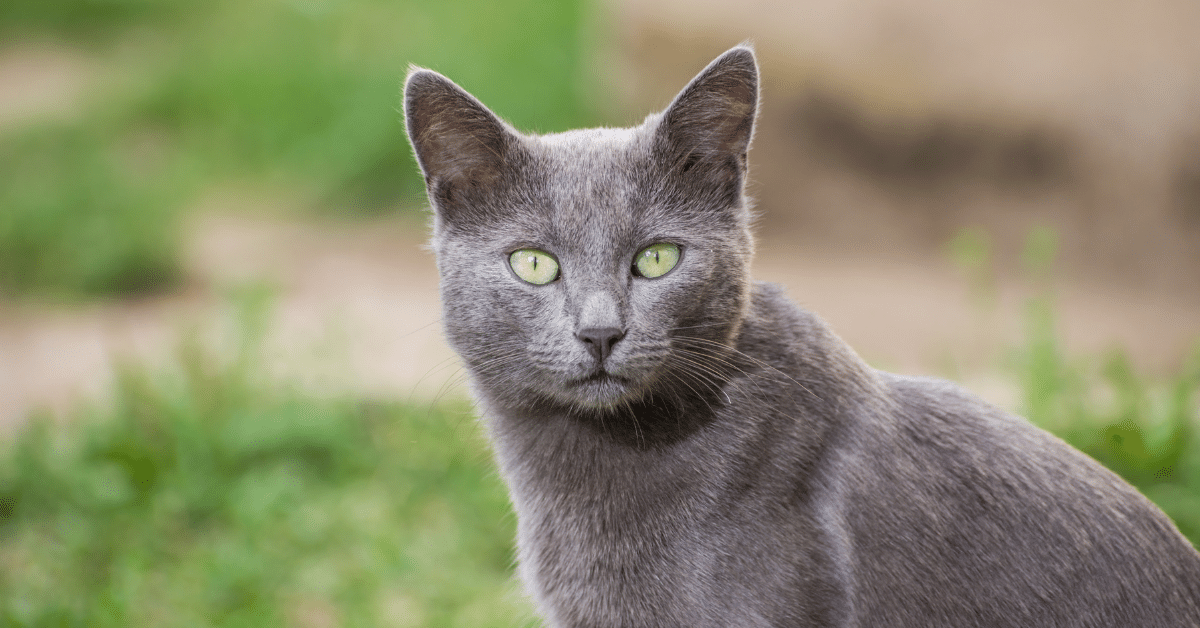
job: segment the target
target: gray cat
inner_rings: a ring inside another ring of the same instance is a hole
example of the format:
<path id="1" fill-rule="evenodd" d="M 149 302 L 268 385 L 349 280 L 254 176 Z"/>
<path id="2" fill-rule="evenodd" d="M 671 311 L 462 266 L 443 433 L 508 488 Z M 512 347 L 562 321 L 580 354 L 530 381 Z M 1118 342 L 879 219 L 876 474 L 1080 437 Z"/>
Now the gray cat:
<path id="1" fill-rule="evenodd" d="M 665 109 L 634 128 L 581 130 L 538 136 L 519 134 L 452 81 L 426 69 L 409 72 L 404 99 L 407 127 L 435 213 L 432 243 L 438 256 L 446 336 L 465 362 L 518 517 L 520 576 L 549 624 L 556 627 L 945 626 L 1200 626 L 1200 557 L 1162 512 L 1121 479 L 1056 438 L 944 381 L 892 375 L 869 368 L 814 315 L 789 303 L 775 286 L 752 282 L 747 274 L 753 249 L 744 183 L 758 97 L 758 71 L 752 50 L 737 46 L 705 68 Z"/>

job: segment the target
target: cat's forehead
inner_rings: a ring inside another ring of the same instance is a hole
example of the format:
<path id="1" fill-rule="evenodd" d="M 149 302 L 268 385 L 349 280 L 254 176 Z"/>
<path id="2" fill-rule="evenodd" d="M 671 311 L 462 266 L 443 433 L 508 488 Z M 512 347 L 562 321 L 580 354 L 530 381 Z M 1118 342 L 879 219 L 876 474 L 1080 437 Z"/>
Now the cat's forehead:
<path id="1" fill-rule="evenodd" d="M 630 170 L 636 168 L 646 145 L 645 135 L 640 128 L 591 128 L 533 137 L 540 159 L 545 168 L 545 174 L 554 180 L 554 184 L 560 189 L 569 190 L 572 183 L 590 181 L 606 177 L 613 178 L 628 174 Z"/>
<path id="2" fill-rule="evenodd" d="M 647 143 L 640 129 L 598 128 L 577 130 L 535 138 L 541 166 L 538 178 L 539 191 L 550 214 L 547 218 L 561 230 L 570 231 L 578 229 L 594 230 L 601 225 L 620 230 L 631 227 L 637 216 L 638 198 L 641 194 L 646 170 L 651 167 L 646 148 Z"/>

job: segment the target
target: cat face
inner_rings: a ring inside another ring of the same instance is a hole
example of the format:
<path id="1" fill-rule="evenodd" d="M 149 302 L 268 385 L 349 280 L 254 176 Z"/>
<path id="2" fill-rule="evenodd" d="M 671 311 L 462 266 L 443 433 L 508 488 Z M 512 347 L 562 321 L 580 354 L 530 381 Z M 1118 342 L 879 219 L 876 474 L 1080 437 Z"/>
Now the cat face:
<path id="1" fill-rule="evenodd" d="M 757 93 L 757 71 L 751 51 L 740 47 L 719 58 L 686 87 L 667 110 L 630 129 L 593 129 L 541 136 L 519 135 L 451 81 L 423 69 L 409 74 L 405 96 L 408 128 L 435 212 L 433 243 L 441 276 L 444 324 L 449 340 L 467 364 L 480 391 L 492 401 L 512 406 L 547 405 L 603 412 L 656 395 L 670 398 L 702 395 L 715 390 L 723 376 L 723 359 L 744 315 L 749 287 L 747 269 L 751 253 L 747 208 L 742 192 Z"/>

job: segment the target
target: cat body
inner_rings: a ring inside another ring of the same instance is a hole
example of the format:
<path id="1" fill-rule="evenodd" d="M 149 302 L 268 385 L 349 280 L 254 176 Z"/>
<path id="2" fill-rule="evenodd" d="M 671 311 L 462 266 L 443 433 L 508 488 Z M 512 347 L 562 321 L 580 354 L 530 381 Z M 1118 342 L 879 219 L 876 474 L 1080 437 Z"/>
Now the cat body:
<path id="1" fill-rule="evenodd" d="M 752 243 L 744 184 L 758 93 L 757 67 L 751 50 L 740 46 L 721 56 L 692 81 L 665 111 L 630 129 L 592 129 L 542 136 L 520 135 L 448 79 L 427 70 L 411 71 L 404 94 L 408 128 L 435 212 L 432 244 L 438 256 L 447 338 L 463 358 L 517 516 L 520 576 L 551 627 L 905 626 L 1200 626 L 1200 558 L 1164 515 L 1127 483 L 1056 438 L 939 380 L 895 376 L 869 368 L 816 317 L 788 302 L 778 288 L 749 279 Z"/>

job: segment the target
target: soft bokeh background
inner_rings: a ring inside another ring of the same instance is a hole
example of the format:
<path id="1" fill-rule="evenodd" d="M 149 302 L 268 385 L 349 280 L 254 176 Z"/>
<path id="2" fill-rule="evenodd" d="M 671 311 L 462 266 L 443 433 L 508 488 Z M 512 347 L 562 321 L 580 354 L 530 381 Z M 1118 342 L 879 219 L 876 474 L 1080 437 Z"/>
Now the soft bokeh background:
<path id="1" fill-rule="evenodd" d="M 825 318 L 868 360 L 884 369 L 948 376 L 1065 437 L 1140 486 L 1194 539 L 1200 539 L 1200 450 L 1195 441 L 1200 379 L 1200 4 L 1171 0 L 1100 6 L 1074 0 L 946 3 L 604 0 L 554 3 L 351 0 L 5 0 L 0 18 L 0 621 L 16 625 L 536 626 L 512 576 L 513 517 L 472 415 L 458 363 L 441 340 L 434 264 L 424 248 L 425 204 L 398 112 L 400 84 L 410 62 L 447 73 L 520 129 L 546 133 L 591 124 L 631 125 L 659 107 L 716 54 L 745 39 L 756 43 L 763 72 L 762 114 L 751 159 L 760 243 L 755 271 Z"/>

